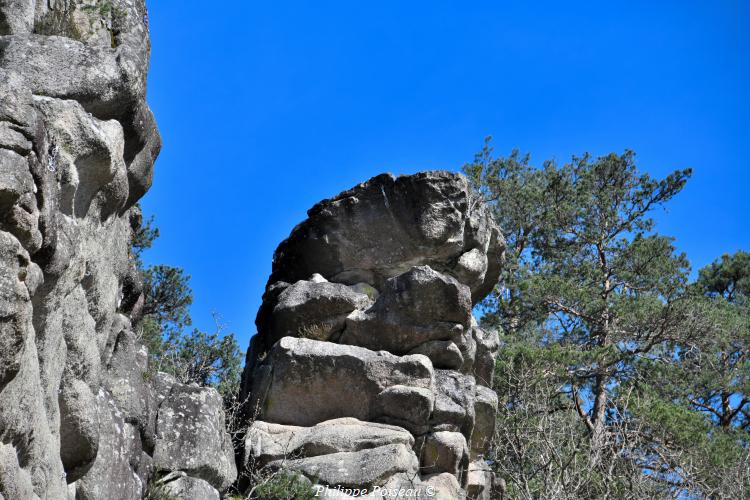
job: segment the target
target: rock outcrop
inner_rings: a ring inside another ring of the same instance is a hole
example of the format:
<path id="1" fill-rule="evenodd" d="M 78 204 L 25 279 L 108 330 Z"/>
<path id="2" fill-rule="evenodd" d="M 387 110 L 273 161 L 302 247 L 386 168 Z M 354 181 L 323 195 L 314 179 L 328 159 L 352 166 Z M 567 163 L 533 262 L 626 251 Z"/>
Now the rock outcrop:
<path id="1" fill-rule="evenodd" d="M 491 387 L 495 356 L 499 345 L 498 332 L 481 329 L 472 315 L 472 307 L 498 283 L 505 243 L 487 207 L 473 192 L 464 176 L 447 172 L 429 172 L 406 176 L 381 175 L 310 208 L 307 218 L 279 245 L 257 319 L 258 334 L 252 338 L 243 379 L 243 393 L 250 399 L 250 421 L 245 438 L 242 467 L 252 470 L 284 470 L 303 474 L 320 494 L 333 498 L 378 497 L 401 490 L 400 498 L 490 498 L 494 478 L 483 458 L 494 430 L 497 397 Z"/>
<path id="2" fill-rule="evenodd" d="M 133 328 L 143 304 L 140 279 L 130 252 L 131 231 L 140 224 L 136 203 L 149 188 L 160 141 L 153 116 L 145 101 L 149 53 L 148 18 L 143 0 L 1 0 L 0 5 L 0 500 L 51 499 L 109 500 L 143 498 L 151 482 L 173 493 L 207 499 L 236 480 L 235 457 L 224 428 L 221 399 L 213 389 L 185 386 L 163 376 L 149 377 L 148 357 Z"/>

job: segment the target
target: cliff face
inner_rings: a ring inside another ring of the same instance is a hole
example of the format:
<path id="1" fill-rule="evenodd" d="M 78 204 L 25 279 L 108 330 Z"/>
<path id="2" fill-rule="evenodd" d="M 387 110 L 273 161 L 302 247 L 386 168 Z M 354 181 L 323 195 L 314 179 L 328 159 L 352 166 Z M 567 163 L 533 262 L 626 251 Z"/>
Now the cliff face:
<path id="1" fill-rule="evenodd" d="M 306 476 L 320 492 L 331 496 L 363 493 L 379 499 L 384 492 L 402 491 L 402 498 L 490 498 L 494 480 L 482 459 L 493 433 L 497 400 L 491 385 L 499 333 L 479 328 L 471 309 L 498 281 L 505 243 L 486 206 L 472 192 L 464 176 L 446 172 L 431 172 L 399 177 L 381 175 L 314 206 L 275 252 L 272 271 L 257 319 L 258 333 L 252 340 L 242 388 L 251 400 L 251 420 L 245 440 L 243 466 L 250 470 L 293 470 Z"/>
<path id="2" fill-rule="evenodd" d="M 142 498 L 154 472 L 176 472 L 160 483 L 165 488 L 213 492 L 229 485 L 236 477 L 232 449 L 223 427 L 221 400 L 213 390 L 184 386 L 164 375 L 148 376 L 146 353 L 132 328 L 143 303 L 140 280 L 129 252 L 132 228 L 140 222 L 134 204 L 150 188 L 153 164 L 160 147 L 159 133 L 144 97 L 149 55 L 148 18 L 143 0 L 0 0 L 0 499 L 63 498 L 96 499 Z"/>

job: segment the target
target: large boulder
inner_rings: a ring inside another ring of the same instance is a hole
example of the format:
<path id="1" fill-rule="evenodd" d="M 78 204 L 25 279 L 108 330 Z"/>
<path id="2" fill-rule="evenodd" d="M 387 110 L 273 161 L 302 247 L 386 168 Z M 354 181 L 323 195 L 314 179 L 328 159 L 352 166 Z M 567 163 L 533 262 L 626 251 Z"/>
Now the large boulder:
<path id="1" fill-rule="evenodd" d="M 275 460 L 293 457 L 311 457 L 342 452 L 354 452 L 394 444 L 401 444 L 411 447 L 414 443 L 414 438 L 410 433 L 399 427 L 362 421 L 352 418 L 339 418 L 320 423 L 312 427 L 293 426 L 256 421 L 248 428 L 245 439 L 245 466 L 262 467 Z"/>
<path id="2" fill-rule="evenodd" d="M 294 425 L 309 426 L 339 417 L 351 417 L 367 421 L 377 421 L 399 425 L 416 432 L 424 431 L 434 403 L 433 369 L 429 359 L 420 355 L 398 357 L 383 351 L 375 352 L 362 348 L 300 338 L 285 337 L 275 344 L 268 356 L 268 360 L 256 382 L 253 406 L 258 408 L 259 418 L 265 421 Z"/>
<path id="3" fill-rule="evenodd" d="M 452 323 L 469 326 L 471 317 L 471 298 L 469 288 L 452 277 L 440 273 L 425 265 L 413 267 L 404 273 L 387 280 L 373 308 L 377 313 L 392 321 L 398 320 L 415 324 Z"/>
<path id="4" fill-rule="evenodd" d="M 225 490 L 237 479 L 237 472 L 231 440 L 225 429 L 225 417 L 222 398 L 215 389 L 173 383 L 169 388 L 169 392 L 160 403 L 158 409 L 153 464 L 156 469 L 162 471 L 183 471 L 194 477 L 205 480 L 218 490 Z"/>
<path id="5" fill-rule="evenodd" d="M 493 500 L 494 474 L 488 464 L 483 461 L 475 461 L 470 463 L 468 473 L 468 477 L 466 489 L 469 500 Z"/>
<path id="6" fill-rule="evenodd" d="M 449 473 L 460 481 L 468 464 L 469 456 L 466 438 L 460 432 L 438 431 L 422 436 L 418 441 L 416 446 L 420 454 L 420 462 L 422 474 L 430 474 Z"/>
<path id="7" fill-rule="evenodd" d="M 419 462 L 411 447 L 403 444 L 393 444 L 356 451 L 335 453 L 306 458 L 281 460 L 277 462 L 272 462 L 270 466 L 298 472 L 311 479 L 327 485 L 338 485 L 348 488 L 370 489 L 376 486 L 381 486 L 396 474 L 406 474 L 416 478 L 419 468 Z"/>
<path id="8" fill-rule="evenodd" d="M 269 326 L 269 341 L 273 343 L 285 336 L 312 338 L 316 340 L 328 340 L 343 329 L 347 315 L 356 309 L 365 307 L 370 303 L 367 295 L 356 292 L 346 285 L 321 281 L 299 281 L 284 289 L 278 296 L 278 300 L 273 309 Z"/>
<path id="9" fill-rule="evenodd" d="M 447 473 L 427 475 L 423 479 L 421 493 L 423 498 L 437 500 L 462 500 L 466 497 L 465 492 L 461 487 L 459 482 L 453 474 Z"/>
<path id="10" fill-rule="evenodd" d="M 475 415 L 474 410 L 475 389 L 476 385 L 473 377 L 449 370 L 435 370 L 435 382 L 436 394 L 435 405 L 430 422 L 433 429 L 439 431 L 450 431 L 461 432 L 469 440 L 473 431 Z"/>
<path id="11" fill-rule="evenodd" d="M 492 290 L 498 279 L 505 243 L 486 206 L 478 201 L 464 176 L 444 171 L 434 171 L 399 177 L 383 174 L 316 205 L 308 211 L 308 218 L 296 227 L 288 239 L 281 243 L 274 256 L 273 269 L 269 283 L 280 281 L 295 282 L 317 273 L 332 281 L 350 284 L 365 282 L 379 289 L 387 279 L 406 272 L 413 266 L 428 265 L 434 269 L 465 279 L 476 302 Z"/>
<path id="12" fill-rule="evenodd" d="M 422 354 L 428 357 L 436 368 L 458 370 L 464 363 L 463 353 L 453 340 L 431 340 L 423 343 L 412 349 L 408 354 Z"/>
<path id="13" fill-rule="evenodd" d="M 448 276 L 440 274 L 427 266 L 419 266 L 393 278 L 388 279 L 373 306 L 367 310 L 358 314 L 353 314 L 348 318 L 345 330 L 341 336 L 340 342 L 365 347 L 374 350 L 385 350 L 398 354 L 404 354 L 427 342 L 450 340 L 470 325 L 471 309 L 471 300 L 469 288 Z"/>

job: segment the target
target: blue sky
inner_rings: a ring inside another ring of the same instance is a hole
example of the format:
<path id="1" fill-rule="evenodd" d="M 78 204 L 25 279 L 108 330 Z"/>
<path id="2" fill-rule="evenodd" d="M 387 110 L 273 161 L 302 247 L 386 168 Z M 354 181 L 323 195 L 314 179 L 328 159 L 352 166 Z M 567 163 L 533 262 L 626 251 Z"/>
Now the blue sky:
<path id="1" fill-rule="evenodd" d="M 145 261 L 184 267 L 192 276 L 194 324 L 211 329 L 214 310 L 246 347 L 275 249 L 312 204 L 383 171 L 406 173 L 429 169 L 458 169 L 481 147 L 484 136 L 493 135 L 496 152 L 503 155 L 514 148 L 531 153 L 535 164 L 552 157 L 564 162 L 572 154 L 588 151 L 595 155 L 634 149 L 641 169 L 657 177 L 690 165 L 695 174 L 681 195 L 657 216 L 661 233 L 672 235 L 697 269 L 723 253 L 750 248 L 750 173 L 745 156 L 750 140 L 750 3 L 743 1 L 694 2 L 410 1 L 316 1 L 255 2 L 228 0 L 216 6 L 203 0 L 154 0 L 149 3 L 153 47 L 148 97 L 165 140 L 152 189 L 142 202 L 146 213 L 155 215 L 162 234 Z"/>

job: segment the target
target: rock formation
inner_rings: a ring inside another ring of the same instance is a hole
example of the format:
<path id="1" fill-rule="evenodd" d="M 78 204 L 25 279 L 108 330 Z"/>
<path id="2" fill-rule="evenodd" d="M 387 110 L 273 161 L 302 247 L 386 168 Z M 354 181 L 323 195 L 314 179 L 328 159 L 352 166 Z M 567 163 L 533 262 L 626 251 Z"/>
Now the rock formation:
<path id="1" fill-rule="evenodd" d="M 140 223 L 135 204 L 151 185 L 153 163 L 160 149 L 159 133 L 145 99 L 149 53 L 148 20 L 144 0 L 0 0 L 0 500 L 51 499 L 109 500 L 142 498 L 151 482 L 184 498 L 210 498 L 236 480 L 235 457 L 225 430 L 221 399 L 213 389 L 186 386 L 162 374 L 150 377 L 146 353 L 133 329 L 143 303 L 140 279 L 129 251 L 132 228 Z"/>
<path id="2" fill-rule="evenodd" d="M 340 499 L 352 496 L 377 497 L 385 491 L 404 490 L 409 498 L 490 498 L 494 478 L 482 461 L 494 429 L 497 396 L 490 388 L 499 341 L 497 332 L 481 329 L 472 315 L 472 307 L 497 284 L 505 243 L 488 210 L 461 175 L 447 172 L 430 172 L 407 176 L 381 175 L 314 206 L 275 252 L 273 266 L 256 322 L 259 333 L 251 340 L 242 387 L 250 402 L 250 420 L 245 439 L 242 468 L 293 471 L 306 476 L 318 491 Z"/>

